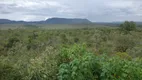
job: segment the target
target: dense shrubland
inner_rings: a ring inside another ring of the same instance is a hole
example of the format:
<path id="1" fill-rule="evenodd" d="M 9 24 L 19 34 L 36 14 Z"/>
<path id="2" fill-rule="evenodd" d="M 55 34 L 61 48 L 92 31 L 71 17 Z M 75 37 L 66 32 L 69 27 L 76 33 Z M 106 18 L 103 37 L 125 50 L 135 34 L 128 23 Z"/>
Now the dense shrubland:
<path id="1" fill-rule="evenodd" d="M 0 80 L 138 80 L 142 79 L 142 58 L 141 60 L 142 54 L 142 30 L 131 30 L 126 33 L 125 30 L 114 28 L 85 28 L 83 29 L 69 29 L 65 30 L 61 29 L 56 30 L 56 29 L 52 30 L 36 29 L 28 29 L 0 30 Z"/>

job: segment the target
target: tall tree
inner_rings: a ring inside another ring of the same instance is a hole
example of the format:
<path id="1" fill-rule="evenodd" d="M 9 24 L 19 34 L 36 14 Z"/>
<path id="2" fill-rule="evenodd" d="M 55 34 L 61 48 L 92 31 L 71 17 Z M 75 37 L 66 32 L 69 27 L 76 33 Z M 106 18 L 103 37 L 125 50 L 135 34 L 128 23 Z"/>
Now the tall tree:
<path id="1" fill-rule="evenodd" d="M 125 21 L 124 23 L 120 25 L 120 28 L 123 30 L 128 31 L 132 31 L 136 29 L 136 23 L 132 21 L 128 22 L 130 21 Z"/>

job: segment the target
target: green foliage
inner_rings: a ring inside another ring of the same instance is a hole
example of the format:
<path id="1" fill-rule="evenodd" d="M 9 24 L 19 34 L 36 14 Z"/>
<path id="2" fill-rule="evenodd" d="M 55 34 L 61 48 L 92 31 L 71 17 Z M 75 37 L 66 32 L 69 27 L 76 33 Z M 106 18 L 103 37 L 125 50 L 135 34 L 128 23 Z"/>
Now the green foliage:
<path id="1" fill-rule="evenodd" d="M 22 75 L 19 75 L 21 74 L 17 71 L 19 70 L 15 68 L 8 64 L 6 64 L 0 63 L 0 80 L 22 80 L 21 76 L 22 77 Z"/>
<path id="2" fill-rule="evenodd" d="M 74 40 L 75 43 L 79 42 L 79 38 L 75 37 Z"/>
<path id="3" fill-rule="evenodd" d="M 13 38 L 9 38 L 8 41 L 8 42 L 5 46 L 7 49 L 12 48 L 16 42 L 20 42 L 18 41 L 20 40 L 15 37 L 11 37 Z"/>
<path id="4" fill-rule="evenodd" d="M 31 52 L 27 51 L 26 53 L 23 52 L 27 49 L 24 49 L 21 47 L 19 52 L 16 51 L 14 55 L 12 54 L 13 52 L 6 57 L 3 58 L 2 56 L 0 59 L 0 80 L 56 80 L 57 76 L 56 78 L 57 70 L 57 60 L 56 62 L 57 52 L 52 48 L 54 47 L 47 47 L 42 53 L 38 54 L 37 55 L 34 51 L 34 53 L 30 51 Z M 15 47 L 15 50 L 20 49 L 17 46 L 17 49 Z"/>
<path id="5" fill-rule="evenodd" d="M 142 76 L 142 59 L 141 61 L 142 53 L 142 31 L 141 29 L 133 31 L 127 31 L 131 34 L 125 34 L 121 31 L 116 28 L 97 28 L 71 29 L 37 29 L 32 28 L 28 29 L 18 29 L 0 30 L 0 80 L 59 80 L 97 80 L 141 80 Z"/>
<path id="6" fill-rule="evenodd" d="M 134 60 L 129 60 L 129 56 L 124 53 L 119 53 L 118 56 L 116 56 L 108 58 L 108 56 L 103 56 L 105 55 L 100 56 L 96 56 L 93 54 L 86 51 L 82 46 L 78 45 L 74 45 L 73 47 L 69 48 L 63 48 L 63 49 L 60 54 L 60 61 L 58 77 L 59 80 L 94 80 L 140 80 L 142 77 L 142 69 L 141 62 L 140 64 L 138 60 L 138 62 Z"/>
<path id="7" fill-rule="evenodd" d="M 130 56 L 125 52 L 121 52 L 123 53 L 119 52 L 117 53 L 116 54 L 116 55 L 123 59 L 131 60 L 132 59 L 131 56 Z"/>
<path id="8" fill-rule="evenodd" d="M 135 47 L 135 43 L 132 37 L 130 36 L 122 35 L 118 37 L 115 42 L 116 46 L 116 49 L 114 49 L 118 52 L 125 52 L 129 49 L 133 48 L 134 45 Z"/>
<path id="9" fill-rule="evenodd" d="M 140 63 L 133 61 L 129 61 L 125 60 L 115 57 L 113 58 L 111 58 L 107 60 L 107 61 L 103 63 L 101 77 L 102 79 L 100 80 L 140 80 L 142 78 L 141 73 L 142 75 L 142 67 Z"/>
<path id="10" fill-rule="evenodd" d="M 62 43 L 67 43 L 68 41 L 68 40 L 65 34 L 62 34 L 60 35 Z"/>
<path id="11" fill-rule="evenodd" d="M 59 68 L 58 79 L 61 80 L 88 80 L 86 79 L 94 80 L 98 79 L 99 75 L 99 64 L 97 64 L 97 62 L 95 60 L 95 55 L 91 53 L 88 53 L 85 49 L 83 45 L 82 46 L 81 48 L 80 45 L 74 45 L 73 47 L 69 48 L 63 48 L 63 49 L 60 54 L 60 61 L 61 65 L 60 63 Z"/>
<path id="12" fill-rule="evenodd" d="M 136 30 L 136 23 L 132 21 L 128 22 L 130 21 L 125 21 L 124 23 L 120 25 L 120 28 L 125 31 L 131 31 Z"/>

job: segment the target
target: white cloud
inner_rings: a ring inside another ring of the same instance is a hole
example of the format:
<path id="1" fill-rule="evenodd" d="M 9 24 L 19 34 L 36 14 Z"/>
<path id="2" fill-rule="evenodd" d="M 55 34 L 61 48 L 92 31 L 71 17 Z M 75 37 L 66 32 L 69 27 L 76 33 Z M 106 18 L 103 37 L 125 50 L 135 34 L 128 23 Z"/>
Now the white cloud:
<path id="1" fill-rule="evenodd" d="M 29 21 L 34 20 L 45 20 L 46 18 L 53 17 L 60 17 L 75 18 L 73 17 L 82 18 L 87 18 L 93 21 L 121 21 L 128 20 L 141 21 L 142 19 L 142 1 L 140 0 L 0 0 L 0 18 L 5 18 L 15 20 L 24 20 Z M 15 17 L 16 15 L 16 19 Z"/>
<path id="2" fill-rule="evenodd" d="M 109 7 L 116 8 L 129 8 L 133 6 L 133 1 L 129 1 L 125 0 L 127 1 L 123 0 L 116 0 L 118 1 L 114 0 L 110 2 L 107 2 L 107 4 Z"/>

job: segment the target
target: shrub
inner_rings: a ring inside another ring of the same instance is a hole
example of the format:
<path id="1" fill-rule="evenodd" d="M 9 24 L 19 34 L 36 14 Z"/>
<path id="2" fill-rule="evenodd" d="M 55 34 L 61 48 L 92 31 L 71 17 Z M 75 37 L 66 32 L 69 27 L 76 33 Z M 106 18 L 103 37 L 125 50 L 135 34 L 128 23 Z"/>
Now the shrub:
<path id="1" fill-rule="evenodd" d="M 15 68 L 10 65 L 6 64 L 0 63 L 0 80 L 22 80 L 22 75 L 20 75 L 20 72 L 19 74 L 18 69 Z"/>
<path id="2" fill-rule="evenodd" d="M 80 46 L 76 45 L 70 48 L 65 48 L 61 51 L 60 56 L 60 61 L 58 77 L 59 80 L 94 80 L 140 80 L 142 77 L 142 70 L 141 61 L 129 60 L 129 56 L 125 53 L 122 53 L 122 56 L 119 52 L 118 56 L 120 57 L 115 56 L 113 57 L 109 57 L 105 55 L 97 56 L 85 50 L 86 49 Z M 127 59 L 128 57 L 128 61 Z"/>
<path id="3" fill-rule="evenodd" d="M 68 42 L 67 36 L 65 34 L 61 34 L 60 37 L 63 44 L 64 42 L 64 44 Z"/>
<path id="4" fill-rule="evenodd" d="M 137 58 L 135 57 L 141 57 L 142 59 L 142 46 L 137 46 L 135 47 L 131 48 L 133 49 L 128 49 L 127 52 L 128 53 L 133 57 Z"/>
<path id="5" fill-rule="evenodd" d="M 134 47 L 135 45 L 135 43 L 132 37 L 127 35 L 128 36 L 124 35 L 121 35 L 119 38 L 118 36 L 115 42 L 115 47 L 116 45 L 115 50 L 118 52 L 126 52 L 127 49 L 130 49 Z"/>
<path id="6" fill-rule="evenodd" d="M 127 31 L 131 31 L 136 30 L 136 23 L 132 21 L 128 22 L 130 21 L 125 21 L 124 23 L 120 25 L 121 30 Z"/>
<path id="7" fill-rule="evenodd" d="M 116 54 L 116 55 L 123 59 L 131 60 L 132 59 L 131 56 L 130 56 L 125 52 L 119 52 L 117 53 Z"/>
<path id="8" fill-rule="evenodd" d="M 75 37 L 74 40 L 75 43 L 79 42 L 79 38 Z"/>
<path id="9" fill-rule="evenodd" d="M 103 62 L 102 67 L 101 80 L 139 80 L 142 78 L 141 74 L 142 76 L 142 67 L 140 63 L 134 61 L 130 61 L 122 59 L 115 57 L 109 59 L 105 62 Z"/>
<path id="10" fill-rule="evenodd" d="M 86 52 L 84 47 L 83 47 L 76 45 L 71 48 L 64 48 L 60 54 L 60 58 L 61 56 L 60 61 L 59 69 L 58 78 L 60 80 L 85 80 L 89 79 L 90 80 L 94 80 L 99 78 L 100 69 L 98 68 L 100 68 L 98 63 L 96 62 L 94 56 L 95 58 L 94 54 Z"/>
<path id="11" fill-rule="evenodd" d="M 14 37 L 8 39 L 8 43 L 5 45 L 6 49 L 12 48 L 13 47 L 15 43 L 20 41 L 18 38 Z"/>

